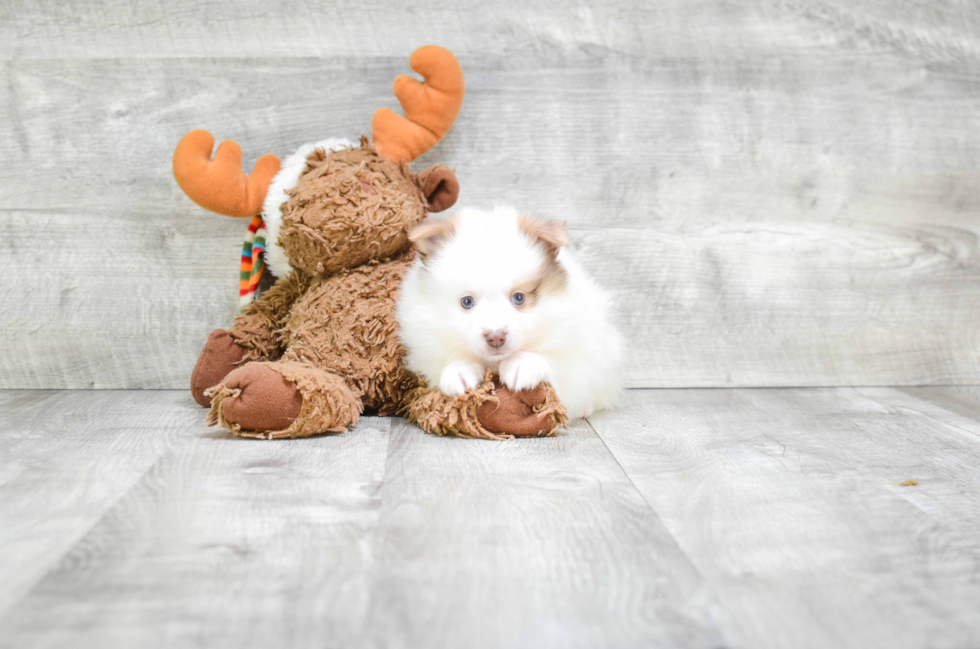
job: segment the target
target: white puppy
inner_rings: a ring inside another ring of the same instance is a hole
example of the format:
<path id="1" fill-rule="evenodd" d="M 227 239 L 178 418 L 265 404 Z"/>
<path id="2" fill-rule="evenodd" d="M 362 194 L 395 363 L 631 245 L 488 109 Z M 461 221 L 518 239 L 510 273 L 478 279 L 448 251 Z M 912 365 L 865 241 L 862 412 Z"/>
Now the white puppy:
<path id="1" fill-rule="evenodd" d="M 514 391 L 531 388 L 546 380 L 551 383 L 573 419 L 613 405 L 621 391 L 623 339 L 612 323 L 612 299 L 562 247 L 568 243 L 563 225 L 529 218 L 510 208 L 498 208 L 492 212 L 466 208 L 450 219 L 425 221 L 409 234 L 421 254 L 403 280 L 397 311 L 401 339 L 407 351 L 407 365 L 451 397 L 481 384 L 486 368 L 497 371 L 503 384 Z"/>

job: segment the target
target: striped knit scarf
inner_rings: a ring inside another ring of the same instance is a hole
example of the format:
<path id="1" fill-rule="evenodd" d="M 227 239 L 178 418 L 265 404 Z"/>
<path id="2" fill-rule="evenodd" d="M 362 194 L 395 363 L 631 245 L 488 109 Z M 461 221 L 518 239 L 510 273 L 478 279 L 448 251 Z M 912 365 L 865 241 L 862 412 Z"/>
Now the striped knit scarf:
<path id="1" fill-rule="evenodd" d="M 259 283 L 265 270 L 266 230 L 262 215 L 256 215 L 251 219 L 242 251 L 240 271 L 240 309 L 243 313 L 247 306 L 253 302 L 258 295 Z"/>

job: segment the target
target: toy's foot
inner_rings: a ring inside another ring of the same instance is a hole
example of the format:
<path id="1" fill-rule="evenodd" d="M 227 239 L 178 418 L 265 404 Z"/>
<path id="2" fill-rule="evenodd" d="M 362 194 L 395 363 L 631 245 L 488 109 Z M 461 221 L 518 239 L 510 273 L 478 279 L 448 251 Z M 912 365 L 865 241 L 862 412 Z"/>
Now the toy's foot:
<path id="1" fill-rule="evenodd" d="M 497 386 L 495 390 L 496 401 L 486 401 L 478 406 L 476 412 L 477 418 L 484 428 L 498 435 L 512 435 L 516 437 L 538 437 L 556 434 L 558 425 L 565 420 L 555 417 L 556 410 L 548 402 L 550 397 L 560 407 L 551 387 L 543 384 L 533 388 L 515 392 L 504 386 Z"/>
<path id="2" fill-rule="evenodd" d="M 432 434 L 496 440 L 510 439 L 514 437 L 540 437 L 557 435 L 559 427 L 568 420 L 566 411 L 550 384 L 542 384 L 532 389 L 515 392 L 497 383 L 489 372 L 480 386 L 456 397 L 448 397 L 437 388 L 420 387 L 407 394 L 405 413 L 410 420 Z"/>
<path id="3" fill-rule="evenodd" d="M 208 390 L 206 394 L 214 400 L 206 423 L 227 428 L 240 436 L 266 438 L 294 438 L 329 432 L 342 432 L 356 421 L 362 409 L 361 401 L 350 389 L 341 377 L 302 363 L 281 361 L 277 362 L 252 362 L 233 371 L 218 385 Z"/>
<path id="4" fill-rule="evenodd" d="M 238 345 L 226 330 L 216 329 L 210 335 L 194 367 L 191 378 L 191 388 L 192 396 L 198 404 L 207 407 L 211 407 L 211 397 L 204 395 L 207 389 L 217 385 L 233 370 L 240 365 L 245 357 L 245 349 Z"/>
<path id="5" fill-rule="evenodd" d="M 268 365 L 260 363 L 250 363 L 229 373 L 217 388 L 209 393 L 217 402 L 214 407 L 219 412 L 214 421 L 236 432 L 245 431 L 269 431 L 284 430 L 290 427 L 299 415 L 302 407 L 302 396 L 296 385 L 290 382 Z"/>

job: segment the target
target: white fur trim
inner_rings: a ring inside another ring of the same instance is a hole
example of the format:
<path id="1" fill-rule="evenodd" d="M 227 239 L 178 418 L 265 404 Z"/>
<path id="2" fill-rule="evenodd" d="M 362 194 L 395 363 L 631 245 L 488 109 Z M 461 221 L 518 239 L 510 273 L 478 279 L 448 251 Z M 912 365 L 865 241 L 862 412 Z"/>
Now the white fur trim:
<path id="1" fill-rule="evenodd" d="M 286 277 L 292 270 L 285 252 L 278 243 L 281 220 L 281 206 L 288 198 L 287 192 L 296 186 L 300 177 L 306 166 L 306 159 L 315 149 L 323 149 L 329 153 L 347 148 L 356 148 L 358 144 L 345 138 L 329 138 L 313 143 L 305 144 L 299 148 L 282 163 L 280 170 L 272 180 L 264 201 L 262 215 L 268 235 L 267 241 L 266 264 L 276 278 Z"/>

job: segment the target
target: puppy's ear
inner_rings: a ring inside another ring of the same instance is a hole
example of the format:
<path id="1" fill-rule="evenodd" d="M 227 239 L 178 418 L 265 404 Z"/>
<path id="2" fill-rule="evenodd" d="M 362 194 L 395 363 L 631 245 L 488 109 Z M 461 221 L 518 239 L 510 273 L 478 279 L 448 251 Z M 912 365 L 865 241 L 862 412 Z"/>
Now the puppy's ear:
<path id="1" fill-rule="evenodd" d="M 565 226 L 559 222 L 540 220 L 520 214 L 518 218 L 518 227 L 523 233 L 542 244 L 553 261 L 556 257 L 559 248 L 569 243 Z"/>
<path id="2" fill-rule="evenodd" d="M 425 221 L 412 228 L 408 235 L 409 240 L 416 244 L 416 246 L 423 258 L 433 254 L 449 241 L 456 231 L 459 219 L 456 215 L 447 219 L 431 220 Z"/>
<path id="3" fill-rule="evenodd" d="M 440 212 L 450 208 L 456 203 L 459 193 L 459 183 L 453 171 L 447 167 L 440 165 L 434 165 L 417 176 L 417 181 L 426 197 L 429 212 Z"/>

